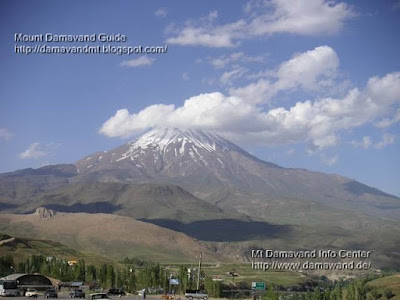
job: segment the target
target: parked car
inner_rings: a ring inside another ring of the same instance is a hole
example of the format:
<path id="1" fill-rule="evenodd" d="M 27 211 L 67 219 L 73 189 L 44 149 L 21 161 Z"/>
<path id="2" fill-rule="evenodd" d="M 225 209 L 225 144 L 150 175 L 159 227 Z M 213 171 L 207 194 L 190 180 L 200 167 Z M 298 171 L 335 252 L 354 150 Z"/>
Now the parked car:
<path id="1" fill-rule="evenodd" d="M 89 300 L 94 300 L 101 299 L 104 300 L 102 299 L 107 299 L 109 300 L 109 298 L 106 293 L 95 293 L 90 295 L 89 296 Z"/>
<path id="2" fill-rule="evenodd" d="M 122 289 L 112 288 L 113 289 L 109 289 L 107 293 L 109 295 L 118 295 L 125 296 L 126 294 Z"/>
<path id="3" fill-rule="evenodd" d="M 186 290 L 185 295 L 186 298 L 190 300 L 196 299 L 200 299 L 207 300 L 208 298 L 208 294 L 205 292 L 204 292 L 197 290 Z"/>
<path id="4" fill-rule="evenodd" d="M 44 293 L 44 298 L 58 298 L 58 294 L 57 294 L 56 290 L 52 289 L 47 289 Z"/>
<path id="5" fill-rule="evenodd" d="M 72 298 L 85 298 L 85 292 L 81 291 L 83 290 L 77 289 L 75 290 L 74 290 L 69 293 L 69 297 Z"/>
<path id="6" fill-rule="evenodd" d="M 31 298 L 37 298 L 38 296 L 38 294 L 36 290 L 34 289 L 27 289 L 25 293 L 25 296 Z"/>

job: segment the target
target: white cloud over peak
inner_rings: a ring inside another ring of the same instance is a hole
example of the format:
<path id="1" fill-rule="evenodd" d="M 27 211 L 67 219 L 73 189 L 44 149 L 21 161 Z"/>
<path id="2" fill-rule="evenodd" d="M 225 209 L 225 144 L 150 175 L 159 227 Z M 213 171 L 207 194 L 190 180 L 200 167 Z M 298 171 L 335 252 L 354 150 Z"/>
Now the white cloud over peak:
<path id="1" fill-rule="evenodd" d="M 155 58 L 151 58 L 147 56 L 142 56 L 140 57 L 135 59 L 127 60 L 123 61 L 120 65 L 123 67 L 130 67 L 134 68 L 136 67 L 152 65 L 155 60 Z"/>
<path id="2" fill-rule="evenodd" d="M 219 14 L 213 12 L 213 18 L 201 18 L 199 22 L 189 22 L 181 28 L 174 30 L 174 36 L 167 39 L 168 43 L 186 46 L 227 47 L 234 47 L 242 39 L 246 39 L 257 36 L 261 36 L 282 33 L 286 33 L 302 35 L 319 35 L 334 34 L 339 32 L 343 28 L 345 21 L 351 18 L 355 15 L 350 6 L 344 3 L 335 3 L 334 1 L 320 0 L 304 0 L 298 1 L 274 0 L 259 0 L 257 1 L 250 1 L 246 6 L 245 10 L 247 14 L 245 17 L 235 22 L 219 25 L 214 24 Z"/>
<path id="3" fill-rule="evenodd" d="M 237 96 L 227 96 L 219 92 L 203 94 L 190 98 L 181 106 L 159 104 L 150 106 L 137 113 L 130 114 L 127 109 L 122 109 L 104 123 L 99 132 L 110 137 L 129 137 L 151 128 L 160 126 L 184 128 L 198 128 L 208 130 L 213 130 L 237 142 L 249 142 L 260 145 L 278 145 L 304 142 L 314 149 L 318 149 L 335 146 L 340 139 L 340 133 L 372 122 L 391 112 L 393 105 L 400 105 L 400 72 L 388 74 L 382 78 L 374 77 L 369 80 L 365 88 L 361 90 L 356 88 L 349 90 L 346 96 L 342 98 L 324 98 L 311 101 L 298 102 L 290 108 L 277 107 L 266 111 L 256 103 L 250 103 Z M 386 145 L 394 141 L 392 137 L 388 136 L 383 141 L 382 145 Z"/>
<path id="4" fill-rule="evenodd" d="M 282 93 L 299 90 L 309 92 L 321 91 L 325 93 L 331 87 L 336 87 L 339 59 L 335 51 L 330 46 L 320 46 L 312 50 L 297 54 L 289 60 L 282 63 L 274 70 L 266 70 L 262 79 L 241 88 L 231 87 L 228 95 L 218 92 L 200 94 L 185 100 L 182 106 L 159 104 L 151 105 L 136 113 L 131 113 L 126 109 L 120 109 L 101 126 L 100 133 L 110 137 L 130 137 L 154 127 L 198 128 L 208 130 L 213 130 L 236 142 L 246 142 L 261 145 L 279 145 L 295 143 L 307 143 L 310 152 L 337 145 L 341 138 L 341 133 L 367 124 L 372 124 L 378 127 L 389 127 L 400 120 L 400 72 L 390 73 L 382 77 L 371 77 L 364 88 L 350 88 L 341 96 L 324 96 L 313 100 L 299 101 L 289 107 L 284 107 L 277 100 Z M 223 72 L 219 82 L 230 86 L 234 80 L 248 75 L 248 70 L 234 64 L 231 70 Z M 354 146 L 362 147 L 366 149 L 370 147 L 382 148 L 396 140 L 391 136 L 384 136 L 381 143 L 373 145 L 369 137 L 364 137 L 363 142 L 352 142 Z M 227 56 L 227 60 L 238 59 L 243 55 L 238 53 L 234 56 Z M 293 94 L 289 93 L 285 97 Z"/>

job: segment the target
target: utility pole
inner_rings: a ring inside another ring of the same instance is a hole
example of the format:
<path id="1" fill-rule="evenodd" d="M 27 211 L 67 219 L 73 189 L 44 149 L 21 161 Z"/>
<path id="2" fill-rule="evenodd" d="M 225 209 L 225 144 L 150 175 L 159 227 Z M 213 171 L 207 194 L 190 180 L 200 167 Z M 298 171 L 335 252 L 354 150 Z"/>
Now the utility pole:
<path id="1" fill-rule="evenodd" d="M 200 277 L 201 267 L 202 257 L 202 253 L 200 253 L 199 262 L 198 272 L 197 281 L 197 290 L 199 290 L 200 286 Z"/>

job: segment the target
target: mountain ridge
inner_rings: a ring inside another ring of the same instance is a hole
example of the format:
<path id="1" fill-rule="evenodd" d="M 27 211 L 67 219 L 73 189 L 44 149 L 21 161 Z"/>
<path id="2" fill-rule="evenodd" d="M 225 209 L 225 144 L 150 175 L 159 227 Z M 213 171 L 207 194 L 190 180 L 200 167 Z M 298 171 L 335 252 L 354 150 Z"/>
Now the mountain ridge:
<path id="1" fill-rule="evenodd" d="M 228 188 L 234 194 L 248 194 L 250 198 L 243 199 L 239 205 L 245 207 L 254 196 L 264 202 L 281 198 L 286 198 L 315 201 L 328 206 L 337 206 L 355 210 L 360 209 L 365 213 L 385 218 L 400 220 L 400 198 L 383 192 L 348 178 L 335 174 L 328 174 L 300 169 L 284 168 L 272 163 L 262 161 L 247 152 L 236 145 L 217 135 L 199 130 L 184 130 L 164 128 L 152 130 L 135 140 L 107 152 L 100 152 L 75 162 L 82 180 L 106 182 L 146 183 L 161 182 L 180 186 L 192 194 L 211 203 L 218 203 L 226 208 L 230 206 L 230 199 L 217 198 L 220 190 Z M 394 209 L 390 212 L 386 207 L 390 207 Z M 245 214 L 249 213 L 245 210 L 241 210 Z"/>
<path id="2" fill-rule="evenodd" d="M 18 213 L 20 206 L 28 207 L 30 199 L 40 200 L 37 205 L 42 205 L 40 197 L 52 191 L 67 189 L 72 185 L 101 183 L 144 184 L 164 184 L 181 187 L 190 194 L 224 210 L 235 211 L 261 219 L 265 217 L 265 205 L 271 205 L 281 199 L 291 199 L 300 202 L 311 201 L 336 208 L 358 211 L 377 217 L 400 220 L 400 199 L 394 196 L 340 175 L 309 171 L 302 169 L 284 168 L 272 163 L 262 161 L 217 134 L 198 130 L 186 130 L 163 128 L 151 130 L 138 138 L 112 150 L 97 152 L 78 161 L 73 165 L 55 165 L 0 174 L 0 210 Z M 103 206 L 100 212 L 107 212 L 107 206 Z M 58 205 L 47 200 L 46 204 Z M 254 210 L 253 206 L 259 206 L 260 210 Z M 32 211 L 38 206 L 25 210 Z M 61 201 L 60 205 L 68 204 Z"/>

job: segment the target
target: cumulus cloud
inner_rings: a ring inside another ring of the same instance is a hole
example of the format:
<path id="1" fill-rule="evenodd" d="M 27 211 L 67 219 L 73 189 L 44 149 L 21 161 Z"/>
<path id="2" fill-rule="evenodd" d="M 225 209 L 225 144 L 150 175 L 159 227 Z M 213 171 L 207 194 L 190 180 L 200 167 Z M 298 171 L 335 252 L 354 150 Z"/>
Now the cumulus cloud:
<path id="1" fill-rule="evenodd" d="M 152 65 L 155 60 L 155 58 L 151 58 L 147 56 L 142 56 L 140 57 L 135 59 L 127 60 L 123 61 L 120 65 L 124 67 L 129 67 L 133 68 L 137 67 L 144 66 Z"/>
<path id="2" fill-rule="evenodd" d="M 283 63 L 279 68 L 276 75 L 278 80 L 275 84 L 275 89 L 278 90 L 290 89 L 299 86 L 307 90 L 314 90 L 319 88 L 323 85 L 326 85 L 330 78 L 335 77 L 337 69 L 339 65 L 339 60 L 335 51 L 331 47 L 325 46 L 321 46 L 311 50 L 297 55 L 288 61 Z"/>
<path id="3" fill-rule="evenodd" d="M 268 72 L 269 78 L 262 78 L 257 82 L 243 87 L 230 89 L 229 92 L 231 95 L 240 97 L 252 103 L 259 103 L 266 102 L 281 91 L 287 91 L 299 89 L 313 91 L 326 88 L 334 85 L 337 74 L 337 70 L 339 66 L 339 59 L 335 51 L 330 46 L 320 46 L 312 50 L 295 55 L 292 59 L 282 63 L 275 71 Z"/>
<path id="4" fill-rule="evenodd" d="M 182 106 L 166 105 L 162 104 L 152 105 L 137 113 L 130 114 L 127 109 L 122 109 L 104 123 L 99 132 L 110 137 L 129 137 L 148 129 L 159 126 L 185 128 L 197 128 L 216 131 L 230 139 L 239 142 L 248 142 L 261 145 L 278 145 L 305 142 L 313 149 L 319 149 L 334 146 L 340 141 L 340 132 L 374 122 L 379 118 L 391 113 L 394 105 L 399 105 L 400 99 L 400 72 L 387 74 L 383 77 L 374 77 L 369 79 L 364 89 L 352 88 L 343 98 L 323 98 L 311 101 L 298 102 L 290 108 L 279 107 L 264 111 L 262 106 L 249 102 L 238 96 L 228 96 L 218 92 L 202 94 L 187 99 Z M 381 145 L 387 145 L 394 140 L 388 135 Z"/>
<path id="5" fill-rule="evenodd" d="M 154 13 L 155 16 L 163 18 L 167 16 L 168 12 L 168 10 L 164 7 L 160 7 L 162 8 L 157 9 Z"/>
<path id="6" fill-rule="evenodd" d="M 5 140 L 10 139 L 13 135 L 10 131 L 4 128 L 0 128 L 0 138 L 5 139 Z"/>
<path id="7" fill-rule="evenodd" d="M 44 144 L 37 142 L 31 144 L 30 145 L 27 150 L 26 150 L 19 154 L 19 158 L 24 159 L 37 159 L 48 156 L 48 155 L 52 154 L 53 151 L 60 146 L 60 144 L 54 143 L 48 143 Z"/>
<path id="8" fill-rule="evenodd" d="M 400 122 L 400 109 L 398 109 L 395 115 L 391 118 L 385 118 L 376 122 L 375 123 L 374 125 L 379 128 L 386 128 L 391 126 L 399 122 Z"/>
<path id="9" fill-rule="evenodd" d="M 355 15 L 350 6 L 342 2 L 336 3 L 332 1 L 322 0 L 306 0 L 292 2 L 284 0 L 260 0 L 249 2 L 245 9 L 247 15 L 235 22 L 219 25 L 214 24 L 218 15 L 214 12 L 215 18 L 201 18 L 199 22 L 189 22 L 183 27 L 173 31 L 175 36 L 169 38 L 167 42 L 173 44 L 186 45 L 195 45 L 211 47 L 234 47 L 240 40 L 257 36 L 269 35 L 279 33 L 286 33 L 302 35 L 317 35 L 334 34 L 339 32 L 343 28 L 345 21 L 351 18 Z"/>
<path id="10" fill-rule="evenodd" d="M 303 35 L 309 35 L 332 34 L 339 32 L 343 27 L 345 21 L 354 16 L 352 9 L 345 3 L 335 3 L 334 1 L 318 0 L 306 0 L 291 2 L 284 0 L 273 0 L 266 2 L 266 8 L 274 11 L 271 13 L 264 13 L 254 18 L 249 25 L 249 27 L 255 35 L 259 35 L 275 33 L 289 33 Z"/>
<path id="11" fill-rule="evenodd" d="M 158 104 L 156 105 L 152 105 L 144 109 L 138 113 L 131 115 L 127 109 L 121 109 L 117 111 L 115 115 L 103 124 L 99 132 L 110 137 L 129 137 L 138 132 L 146 130 L 153 127 L 157 127 L 164 115 L 168 115 L 172 113 L 175 109 L 174 105 L 168 105 Z M 150 122 L 152 118 L 155 122 Z"/>
<path id="12" fill-rule="evenodd" d="M 229 91 L 230 95 L 239 97 L 250 103 L 256 104 L 266 102 L 270 100 L 275 94 L 275 90 L 272 83 L 266 79 L 260 79 L 256 82 L 243 87 L 237 88 L 231 88 Z"/>
<path id="13" fill-rule="evenodd" d="M 195 27 L 189 26 L 184 28 L 180 30 L 178 36 L 169 38 L 167 39 L 167 43 L 173 44 L 177 44 L 185 46 L 203 46 L 219 48 L 228 47 L 233 47 L 237 44 L 232 41 L 232 35 L 228 32 L 238 29 L 243 26 L 242 21 L 238 21 L 240 22 L 223 26 L 219 26 L 215 28 L 211 28 L 214 26 L 199 27 Z"/>

